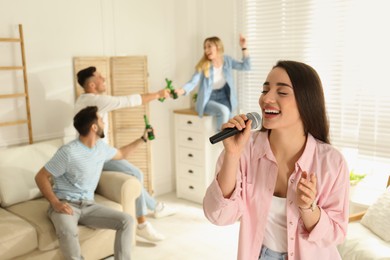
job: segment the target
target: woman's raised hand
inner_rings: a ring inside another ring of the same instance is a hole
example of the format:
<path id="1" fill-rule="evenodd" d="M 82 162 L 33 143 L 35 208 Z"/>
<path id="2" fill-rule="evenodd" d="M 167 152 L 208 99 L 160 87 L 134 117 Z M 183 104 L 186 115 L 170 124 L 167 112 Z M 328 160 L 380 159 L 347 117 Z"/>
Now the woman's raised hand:
<path id="1" fill-rule="evenodd" d="M 240 35 L 239 43 L 241 48 L 246 48 L 247 46 L 246 38 L 241 34 Z"/>
<path id="2" fill-rule="evenodd" d="M 251 129 L 251 125 L 252 121 L 248 119 L 246 115 L 245 114 L 241 114 L 232 118 L 226 123 L 222 125 L 222 129 L 231 128 L 236 128 L 242 132 L 230 137 L 223 140 L 223 144 L 225 148 L 225 151 L 231 153 L 241 153 L 250 136 Z"/>

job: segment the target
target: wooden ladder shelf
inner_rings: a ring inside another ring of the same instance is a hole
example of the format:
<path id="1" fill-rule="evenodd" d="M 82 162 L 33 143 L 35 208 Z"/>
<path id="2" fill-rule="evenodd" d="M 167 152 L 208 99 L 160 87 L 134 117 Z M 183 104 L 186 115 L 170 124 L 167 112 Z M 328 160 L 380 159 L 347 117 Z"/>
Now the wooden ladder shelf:
<path id="1" fill-rule="evenodd" d="M 19 43 L 20 45 L 22 62 L 22 66 L 0 66 L 0 70 L 4 71 L 8 71 L 22 70 L 23 72 L 24 93 L 4 94 L 0 95 L 0 99 L 24 98 L 26 103 L 26 111 L 27 119 L 23 120 L 19 120 L 4 122 L 0 122 L 0 127 L 6 126 L 10 126 L 22 124 L 27 124 L 28 130 L 29 139 L 29 143 L 32 144 L 33 142 L 30 107 L 30 103 L 28 91 L 28 86 L 27 73 L 25 53 L 24 44 L 23 29 L 21 24 L 19 24 L 19 38 L 0 38 L 0 42 L 4 42 Z"/>

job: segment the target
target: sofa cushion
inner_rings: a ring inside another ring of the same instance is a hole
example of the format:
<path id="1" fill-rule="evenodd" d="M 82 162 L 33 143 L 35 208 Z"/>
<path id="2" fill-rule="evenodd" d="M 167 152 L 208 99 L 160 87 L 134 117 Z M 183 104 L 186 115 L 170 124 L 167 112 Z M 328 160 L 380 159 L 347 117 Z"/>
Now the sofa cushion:
<path id="1" fill-rule="evenodd" d="M 35 249 L 38 245 L 36 232 L 33 226 L 31 226 L 28 222 L 9 212 L 4 209 L 0 208 L 0 259 L 11 259 L 18 256 L 22 255 Z"/>
<path id="2" fill-rule="evenodd" d="M 368 209 L 361 221 L 361 223 L 386 242 L 390 242 L 390 188 L 388 188 Z"/>
<path id="3" fill-rule="evenodd" d="M 54 227 L 47 214 L 47 210 L 49 206 L 49 204 L 47 200 L 43 198 L 32 200 L 14 205 L 6 209 L 18 216 L 24 219 L 37 229 L 36 230 L 38 235 L 38 246 L 40 250 L 44 251 L 53 249 L 58 247 L 58 240 L 57 240 Z M 95 230 L 84 226 L 80 226 L 79 237 L 80 241 L 84 241 L 90 238 L 100 232 L 99 230 Z M 121 211 L 122 209 L 121 205 L 114 202 L 110 201 L 103 197 L 99 195 L 95 195 L 95 200 L 96 202 Z"/>
<path id="4" fill-rule="evenodd" d="M 36 174 L 50 159 L 62 144 L 62 139 L 58 139 L 27 145 L 9 148 L 0 151 L 0 196 L 1 206 L 6 207 L 21 202 L 36 198 L 42 196 L 34 180 Z"/>

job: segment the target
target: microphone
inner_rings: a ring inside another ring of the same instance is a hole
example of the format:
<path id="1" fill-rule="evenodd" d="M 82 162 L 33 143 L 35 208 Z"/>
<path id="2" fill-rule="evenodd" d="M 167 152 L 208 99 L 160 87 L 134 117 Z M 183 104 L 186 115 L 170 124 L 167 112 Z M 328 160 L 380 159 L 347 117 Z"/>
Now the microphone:
<path id="1" fill-rule="evenodd" d="M 210 137 L 209 139 L 212 145 L 227 138 L 237 134 L 238 133 L 242 132 L 241 131 L 234 127 L 235 128 L 226 128 L 224 129 L 220 132 Z M 247 113 L 246 115 L 249 120 L 252 120 L 251 128 L 254 129 L 258 127 L 260 125 L 261 121 L 261 116 L 256 112 L 250 112 L 252 113 Z"/>

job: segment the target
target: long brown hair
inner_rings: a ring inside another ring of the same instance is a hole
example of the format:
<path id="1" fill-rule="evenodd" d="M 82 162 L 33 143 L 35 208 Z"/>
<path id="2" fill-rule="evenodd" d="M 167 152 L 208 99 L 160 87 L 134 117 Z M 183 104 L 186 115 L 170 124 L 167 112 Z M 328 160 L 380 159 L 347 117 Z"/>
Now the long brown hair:
<path id="1" fill-rule="evenodd" d="M 325 101 L 322 84 L 318 73 L 309 65 L 300 62 L 284 60 L 286 61 L 278 61 L 276 65 L 273 68 L 279 67 L 284 69 L 287 73 L 292 83 L 295 97 L 299 113 L 303 123 L 304 129 L 306 135 L 309 133 L 315 138 L 325 143 L 330 144 L 329 135 L 329 123 L 325 106 Z M 267 130 L 263 128 L 262 131 Z"/>
<path id="2" fill-rule="evenodd" d="M 207 79 L 209 76 L 209 71 L 211 64 L 211 62 L 204 53 L 202 57 L 199 61 L 195 68 L 199 72 L 201 72 L 201 70 Z M 215 36 L 207 38 L 206 38 L 203 43 L 203 47 L 205 46 L 207 42 L 209 42 L 215 44 L 220 55 L 221 53 L 221 56 L 224 52 L 224 49 L 222 41 L 217 37 Z"/>

